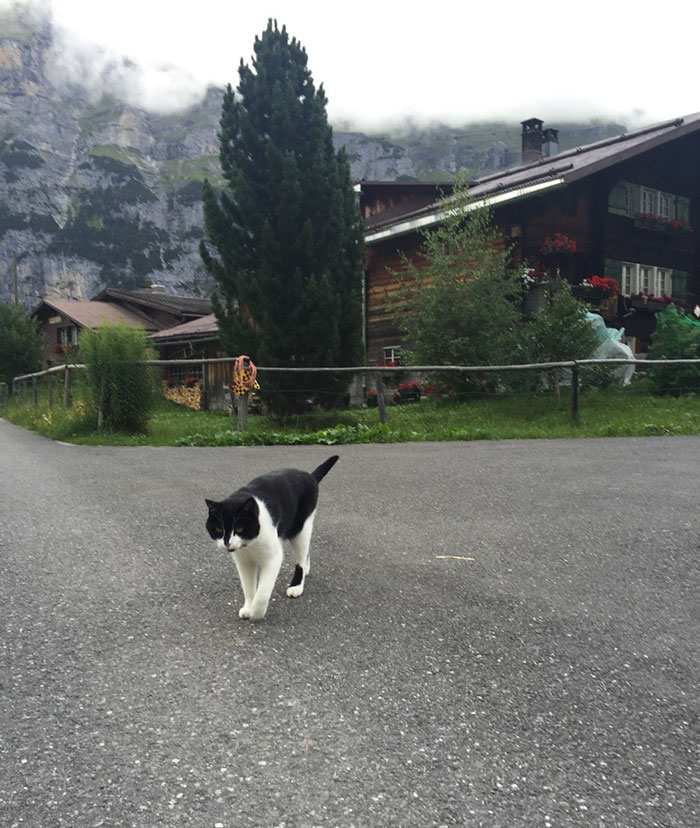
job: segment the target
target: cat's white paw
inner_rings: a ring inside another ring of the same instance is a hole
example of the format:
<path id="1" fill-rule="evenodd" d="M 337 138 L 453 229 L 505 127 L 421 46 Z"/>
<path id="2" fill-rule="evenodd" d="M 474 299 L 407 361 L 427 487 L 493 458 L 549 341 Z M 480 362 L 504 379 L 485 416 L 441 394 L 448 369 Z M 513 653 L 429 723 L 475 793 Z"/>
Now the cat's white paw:
<path id="1" fill-rule="evenodd" d="M 245 606 L 239 610 L 239 617 L 243 619 L 247 619 L 251 618 L 251 611 L 249 607 Z"/>
<path id="2" fill-rule="evenodd" d="M 301 596 L 303 592 L 303 585 L 298 585 L 296 586 L 291 586 L 287 588 L 286 593 L 287 597 L 293 598 L 297 598 Z"/>

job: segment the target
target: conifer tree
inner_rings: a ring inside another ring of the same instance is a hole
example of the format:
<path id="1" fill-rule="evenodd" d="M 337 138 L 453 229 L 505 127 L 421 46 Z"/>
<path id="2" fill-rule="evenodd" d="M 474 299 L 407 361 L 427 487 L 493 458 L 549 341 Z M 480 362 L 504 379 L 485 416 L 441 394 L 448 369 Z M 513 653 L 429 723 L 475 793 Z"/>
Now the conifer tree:
<path id="1" fill-rule="evenodd" d="M 251 67 L 241 61 L 236 94 L 230 84 L 224 95 L 220 125 L 220 156 L 225 186 L 219 193 L 206 181 L 202 193 L 208 241 L 201 244 L 202 261 L 217 283 L 214 305 L 224 348 L 231 357 L 246 352 L 258 365 L 296 367 L 350 366 L 362 360 L 361 317 L 361 289 L 363 274 L 362 227 L 344 151 L 335 152 L 326 113 L 326 98 L 322 87 L 316 88 L 307 65 L 306 51 L 271 19 L 261 37 L 256 37 Z M 347 375 L 302 374 L 264 374 L 263 394 L 278 410 L 293 408 L 295 387 L 326 403 L 347 384 Z"/>

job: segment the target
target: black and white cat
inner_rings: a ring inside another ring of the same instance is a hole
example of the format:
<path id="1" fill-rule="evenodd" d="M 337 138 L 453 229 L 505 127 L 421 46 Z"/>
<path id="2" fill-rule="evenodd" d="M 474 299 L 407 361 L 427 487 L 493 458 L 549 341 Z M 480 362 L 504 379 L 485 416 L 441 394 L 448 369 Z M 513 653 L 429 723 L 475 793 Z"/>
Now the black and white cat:
<path id="1" fill-rule="evenodd" d="M 286 593 L 289 598 L 301 597 L 310 563 L 309 549 L 318 498 L 318 484 L 339 459 L 335 454 L 310 473 L 296 469 L 285 469 L 274 471 L 256 478 L 221 502 L 205 499 L 209 512 L 205 527 L 219 548 L 230 551 L 239 575 L 244 596 L 244 604 L 239 613 L 240 618 L 263 619 L 283 560 L 283 542 L 288 541 L 296 562 L 294 574 Z"/>

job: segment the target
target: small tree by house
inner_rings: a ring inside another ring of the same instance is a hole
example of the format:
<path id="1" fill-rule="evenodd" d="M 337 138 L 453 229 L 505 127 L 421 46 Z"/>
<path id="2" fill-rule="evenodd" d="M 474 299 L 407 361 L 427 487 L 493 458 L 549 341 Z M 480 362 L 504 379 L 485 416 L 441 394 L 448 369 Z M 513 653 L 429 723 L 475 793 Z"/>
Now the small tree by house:
<path id="1" fill-rule="evenodd" d="M 42 339 L 37 329 L 37 321 L 28 315 L 23 308 L 6 303 L 0 303 L 0 382 L 11 383 L 13 377 L 38 371 L 41 367 L 42 351 Z"/>
<path id="2" fill-rule="evenodd" d="M 595 331 L 587 318 L 588 308 L 574 297 L 567 282 L 563 280 L 557 280 L 545 306 L 537 314 L 533 320 L 527 323 L 523 331 L 521 343 L 523 359 L 532 362 L 558 362 L 589 358 L 597 343 Z M 553 376 L 557 399 L 560 403 L 559 370 L 553 370 Z"/>
<path id="3" fill-rule="evenodd" d="M 401 282 L 400 321 L 409 342 L 411 361 L 426 364 L 488 365 L 509 361 L 516 346 L 520 317 L 516 301 L 519 295 L 518 276 L 494 226 L 490 211 L 486 208 L 475 209 L 464 182 L 458 182 L 451 197 L 445 200 L 446 218 L 437 228 L 423 233 L 422 266 L 404 256 L 402 272 L 395 274 Z M 445 375 L 445 381 L 455 389 L 465 389 L 465 380 Z"/>

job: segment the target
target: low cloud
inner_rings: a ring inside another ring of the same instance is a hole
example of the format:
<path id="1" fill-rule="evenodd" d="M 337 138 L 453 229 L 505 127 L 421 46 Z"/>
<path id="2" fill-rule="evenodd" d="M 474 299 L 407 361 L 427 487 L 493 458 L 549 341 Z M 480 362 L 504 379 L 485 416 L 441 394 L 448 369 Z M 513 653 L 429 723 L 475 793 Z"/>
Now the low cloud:
<path id="1" fill-rule="evenodd" d="M 52 41 L 46 72 L 51 82 L 59 88 L 77 86 L 88 99 L 95 102 L 106 96 L 117 99 L 132 106 L 153 112 L 166 113 L 185 109 L 199 102 L 206 94 L 206 85 L 185 69 L 168 63 L 148 64 L 137 62 L 126 55 L 89 41 L 56 21 L 51 0 L 0 0 L 0 15 L 9 36 L 16 37 L 29 31 L 45 29 Z"/>
<path id="2" fill-rule="evenodd" d="M 194 105 L 204 97 L 206 86 L 183 68 L 166 64 L 145 66 L 138 64 L 130 58 L 81 39 L 66 29 L 56 26 L 54 30 L 54 81 L 58 84 L 76 84 L 83 88 L 92 99 L 98 100 L 104 96 L 114 97 L 132 106 L 155 112 L 164 113 L 178 111 Z"/>

